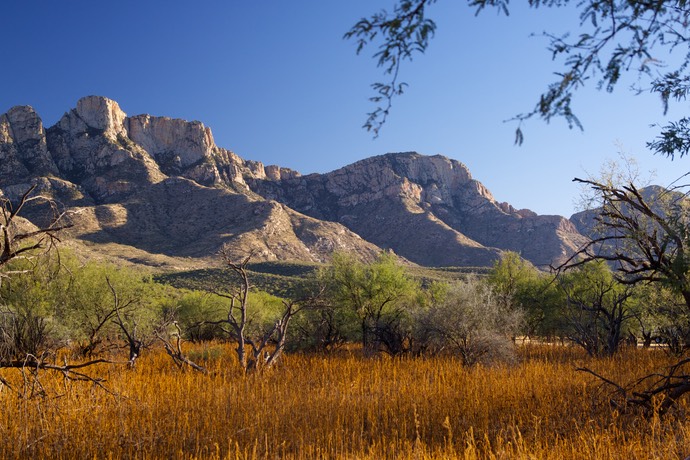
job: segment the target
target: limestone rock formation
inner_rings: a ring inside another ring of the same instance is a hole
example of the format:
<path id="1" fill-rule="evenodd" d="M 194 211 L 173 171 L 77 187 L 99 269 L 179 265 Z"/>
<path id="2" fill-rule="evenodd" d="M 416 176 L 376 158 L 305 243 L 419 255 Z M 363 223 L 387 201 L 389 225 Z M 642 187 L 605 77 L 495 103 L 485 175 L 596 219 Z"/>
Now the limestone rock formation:
<path id="1" fill-rule="evenodd" d="M 500 250 L 514 250 L 540 267 L 563 260 L 586 241 L 568 220 L 560 216 L 539 216 L 528 210 L 516 210 L 506 203 L 498 203 L 483 185 L 472 178 L 468 169 L 461 163 L 439 155 L 431 157 L 409 152 L 369 158 L 327 174 L 275 180 L 249 180 L 250 188 L 261 195 L 284 203 L 294 209 L 317 218 L 340 222 L 363 237 L 383 247 L 387 247 L 414 262 L 427 265 L 489 265 L 499 256 Z"/>
<path id="2" fill-rule="evenodd" d="M 73 227 L 70 231 L 72 236 L 89 244 L 96 244 L 105 252 L 130 253 L 132 259 L 143 260 L 147 254 L 168 257 L 212 258 L 223 245 L 240 258 L 251 251 L 258 260 L 298 260 L 321 262 L 327 261 L 334 250 L 348 250 L 363 259 L 372 259 L 380 250 L 340 224 L 320 221 L 298 213 L 278 203 L 266 200 L 249 191 L 244 178 L 267 178 L 266 170 L 260 162 L 245 161 L 230 151 L 216 147 L 210 130 L 201 123 L 146 115 L 127 117 L 116 102 L 103 97 L 89 96 L 78 101 L 76 108 L 66 113 L 55 126 L 45 130 L 39 117 L 30 107 L 15 107 L 0 117 L 0 192 L 12 199 L 19 197 L 33 184 L 38 185 L 36 192 L 54 200 L 62 210 L 69 210 Z M 24 210 L 25 214 L 35 221 L 45 218 L 49 211 L 40 206 Z M 294 177 L 296 173 L 277 167 L 268 167 L 269 177 Z"/>
<path id="3" fill-rule="evenodd" d="M 211 130 L 200 122 L 145 115 L 128 116 L 115 101 L 97 95 L 80 99 L 56 124 L 46 130 L 37 114 L 29 107 L 14 107 L 0 117 L 0 192 L 16 197 L 36 182 L 41 193 L 54 199 L 62 207 L 77 212 L 72 236 L 102 249 L 129 252 L 133 260 L 157 255 L 167 258 L 212 256 L 223 244 L 240 256 L 252 250 L 259 259 L 326 261 L 334 250 L 345 250 L 369 260 L 381 249 L 392 249 L 399 255 L 419 264 L 441 266 L 490 266 L 505 249 L 515 250 L 537 265 L 547 265 L 563 259 L 585 240 L 569 221 L 559 216 L 539 216 L 528 210 L 516 210 L 507 203 L 498 203 L 462 163 L 439 155 L 431 157 L 413 153 L 388 154 L 367 159 L 329 173 L 303 176 L 291 169 L 246 160 L 215 144 Z"/>
<path id="4" fill-rule="evenodd" d="M 26 181 L 35 176 L 57 175 L 57 168 L 47 150 L 45 131 L 41 120 L 32 108 L 28 106 L 19 106 L 11 108 L 6 114 L 0 115 L 0 177 L 7 177 L 12 176 L 16 182 Z"/>

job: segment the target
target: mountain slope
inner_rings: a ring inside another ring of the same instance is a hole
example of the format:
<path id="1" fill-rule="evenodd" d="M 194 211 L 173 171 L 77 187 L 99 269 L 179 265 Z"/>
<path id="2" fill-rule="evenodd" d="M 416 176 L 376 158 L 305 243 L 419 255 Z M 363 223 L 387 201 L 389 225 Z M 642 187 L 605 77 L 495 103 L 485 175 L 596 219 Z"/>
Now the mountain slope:
<path id="1" fill-rule="evenodd" d="M 74 212 L 72 236 L 86 244 L 106 251 L 113 246 L 139 260 L 146 254 L 172 258 L 209 258 L 223 246 L 238 257 L 252 251 L 256 260 L 295 260 L 315 262 L 327 261 L 334 250 L 347 250 L 366 260 L 387 248 L 415 263 L 432 266 L 488 266 L 498 259 L 502 250 L 515 250 L 537 265 L 546 265 L 563 259 L 585 240 L 567 219 L 559 216 L 541 216 L 497 202 L 480 182 L 473 179 L 464 164 L 441 156 L 428 157 L 415 153 L 388 154 L 363 160 L 329 173 L 303 176 L 291 169 L 244 160 L 232 152 L 216 146 L 210 129 L 201 123 L 147 115 L 127 116 L 115 102 L 104 97 L 90 96 L 79 100 L 55 125 L 45 130 L 39 116 L 29 107 L 15 107 L 0 117 L 0 192 L 15 197 L 37 182 L 41 191 Z M 27 210 L 31 219 L 38 220 L 46 209 Z"/>
<path id="2" fill-rule="evenodd" d="M 161 118 L 155 120 L 155 132 L 134 131 L 136 138 L 154 153 L 129 138 L 131 121 L 114 101 L 98 97 L 83 98 L 54 126 L 45 131 L 37 114 L 29 107 L 14 108 L 0 118 L 0 164 L 9 165 L 0 175 L 0 188 L 8 197 L 17 197 L 33 183 L 39 183 L 39 192 L 53 198 L 69 211 L 75 227 L 69 231 L 74 238 L 106 248 L 117 244 L 119 253 L 130 251 L 140 261 L 142 252 L 174 257 L 210 258 L 226 244 L 230 253 L 240 258 L 253 251 L 256 260 L 301 260 L 315 262 L 327 261 L 334 250 L 348 250 L 365 259 L 372 259 L 380 250 L 341 225 L 316 220 L 253 194 L 239 181 L 229 181 L 233 186 L 225 186 L 229 172 L 243 167 L 250 176 L 252 166 L 239 159 L 233 164 L 233 155 L 214 146 L 209 130 L 199 124 Z M 40 219 L 46 209 L 27 210 L 32 219 Z M 166 151 L 156 148 L 167 139 Z"/>
<path id="3" fill-rule="evenodd" d="M 462 163 L 440 156 L 429 157 L 412 152 L 384 155 L 363 160 L 330 173 L 278 180 L 254 179 L 248 180 L 250 188 L 262 196 L 282 202 L 299 211 L 317 218 L 341 222 L 364 238 L 384 247 L 389 247 L 410 260 L 425 265 L 487 265 L 497 258 L 500 250 L 515 250 L 538 266 L 562 261 L 586 240 L 566 218 L 559 216 L 539 216 L 528 210 L 516 210 L 506 203 L 498 203 L 483 185 L 472 178 L 468 169 Z"/>

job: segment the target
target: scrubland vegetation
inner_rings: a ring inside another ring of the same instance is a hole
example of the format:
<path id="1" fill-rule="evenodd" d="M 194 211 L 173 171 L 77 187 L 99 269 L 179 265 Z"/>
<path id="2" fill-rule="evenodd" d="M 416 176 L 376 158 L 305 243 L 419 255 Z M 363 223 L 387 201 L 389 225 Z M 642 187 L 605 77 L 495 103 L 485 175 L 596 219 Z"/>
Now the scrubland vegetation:
<path id="1" fill-rule="evenodd" d="M 665 412 L 625 403 L 627 396 L 593 375 L 603 376 L 625 387 L 639 378 L 678 363 L 668 346 L 644 348 L 624 345 L 625 334 L 639 332 L 637 316 L 625 321 L 615 350 L 585 346 L 573 338 L 584 329 L 607 339 L 608 331 L 593 310 L 587 322 L 582 318 L 589 310 L 568 303 L 565 291 L 597 280 L 606 286 L 612 281 L 603 265 L 580 273 L 565 284 L 556 284 L 510 253 L 487 277 L 468 276 L 463 282 L 418 284 L 390 255 L 365 265 L 340 254 L 302 289 L 341 278 L 341 282 L 320 294 L 326 298 L 295 315 L 285 353 L 270 369 L 260 359 L 276 351 L 275 321 L 284 312 L 285 300 L 257 291 L 247 292 L 251 318 L 243 332 L 247 341 L 268 337 L 267 345 L 255 356 L 247 346 L 246 359 L 255 358 L 254 368 L 238 361 L 238 338 L 228 318 L 231 303 L 242 301 L 228 289 L 217 294 L 179 289 L 156 283 L 147 274 L 108 265 L 85 263 L 63 251 L 59 261 L 52 255 L 2 283 L 2 367 L 0 371 L 0 429 L 2 458 L 366 458 L 464 459 L 483 458 L 683 458 L 690 453 L 690 430 L 686 422 L 688 403 L 682 398 Z M 181 357 L 197 366 L 170 359 L 176 343 Z M 543 343 L 546 331 L 554 335 L 552 343 Z M 141 346 L 132 358 L 132 339 Z M 652 401 L 660 407 L 663 395 Z"/>
<path id="2" fill-rule="evenodd" d="M 585 458 L 620 459 L 681 459 L 690 453 L 690 429 L 684 419 L 689 409 L 683 401 L 671 416 L 642 418 L 637 414 L 613 410 L 600 396 L 601 387 L 590 376 L 574 369 L 582 364 L 624 381 L 669 363 L 668 355 L 660 351 L 628 349 L 615 358 L 590 358 L 576 348 L 526 345 L 518 349 L 518 362 L 508 365 L 466 367 L 454 357 L 412 358 L 363 358 L 357 350 L 346 350 L 326 357 L 316 354 L 289 354 L 280 365 L 265 372 L 246 375 L 237 371 L 231 344 L 188 345 L 188 354 L 211 370 L 209 376 L 194 372 L 180 372 L 160 349 L 144 354 L 135 369 L 104 364 L 97 372 L 107 378 L 107 392 L 87 382 L 65 382 L 58 373 L 41 381 L 50 397 L 18 400 L 7 388 L 0 393 L 3 409 L 0 416 L 0 458 L 223 458 L 240 459 L 289 458 L 450 459 L 454 458 L 567 459 Z M 11 383 L 18 387 L 25 383 L 16 375 Z"/>
<path id="3" fill-rule="evenodd" d="M 577 260 L 565 272 L 542 272 L 509 251 L 486 275 L 468 274 L 452 279 L 416 276 L 391 253 L 382 253 L 374 262 L 364 263 L 344 253 L 336 253 L 329 264 L 313 267 L 286 266 L 283 280 L 290 288 L 281 298 L 253 287 L 250 269 L 251 255 L 237 262 L 220 252 L 228 274 L 206 290 L 189 290 L 157 282 L 150 274 L 105 263 L 88 262 L 65 250 L 41 252 L 40 235 L 52 236 L 53 229 L 20 233 L 5 216 L 0 278 L 0 429 L 2 458 L 586 458 L 684 458 L 690 454 L 687 394 L 690 390 L 690 299 L 682 250 L 662 254 L 652 274 L 633 282 L 616 275 L 606 263 L 592 256 Z"/>

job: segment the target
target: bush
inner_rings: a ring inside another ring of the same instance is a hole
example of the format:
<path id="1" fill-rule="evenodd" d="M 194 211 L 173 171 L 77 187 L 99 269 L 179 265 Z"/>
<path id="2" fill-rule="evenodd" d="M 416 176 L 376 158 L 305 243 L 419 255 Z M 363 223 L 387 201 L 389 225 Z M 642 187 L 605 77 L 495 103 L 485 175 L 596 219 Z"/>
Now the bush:
<path id="1" fill-rule="evenodd" d="M 513 338 L 519 329 L 523 320 L 522 311 L 512 306 L 504 297 L 500 296 L 486 283 L 474 278 L 470 278 L 465 281 L 451 286 L 443 299 L 432 303 L 426 308 L 418 313 L 418 326 L 416 334 L 418 346 L 422 349 L 434 353 L 451 353 L 459 356 L 465 365 L 511 360 L 514 356 Z"/>

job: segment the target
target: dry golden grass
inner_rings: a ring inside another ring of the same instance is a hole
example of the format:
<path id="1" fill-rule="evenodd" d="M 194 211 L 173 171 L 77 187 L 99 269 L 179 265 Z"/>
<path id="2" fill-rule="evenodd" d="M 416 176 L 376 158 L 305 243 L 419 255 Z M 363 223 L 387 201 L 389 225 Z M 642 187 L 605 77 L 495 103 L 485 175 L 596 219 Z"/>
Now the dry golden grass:
<path id="1" fill-rule="evenodd" d="M 668 361 L 663 353 L 635 349 L 610 360 L 589 360 L 569 347 L 527 347 L 521 350 L 521 363 L 510 366 L 464 368 L 452 358 L 408 359 L 362 359 L 355 353 L 336 356 L 286 356 L 280 366 L 262 374 L 241 376 L 234 364 L 231 346 L 210 345 L 192 350 L 197 357 L 205 353 L 212 376 L 179 371 L 163 352 L 149 352 L 141 358 L 136 370 L 103 366 L 96 372 L 108 377 L 107 386 L 116 396 L 84 383 L 65 384 L 60 378 L 42 378 L 47 391 L 55 397 L 20 400 L 6 389 L 0 392 L 0 458 L 115 458 L 270 459 L 278 458 L 361 459 L 681 459 L 690 454 L 690 425 L 684 421 L 685 407 L 663 420 L 620 415 L 599 402 L 597 386 L 592 377 L 574 370 L 583 363 L 622 382 Z"/>

